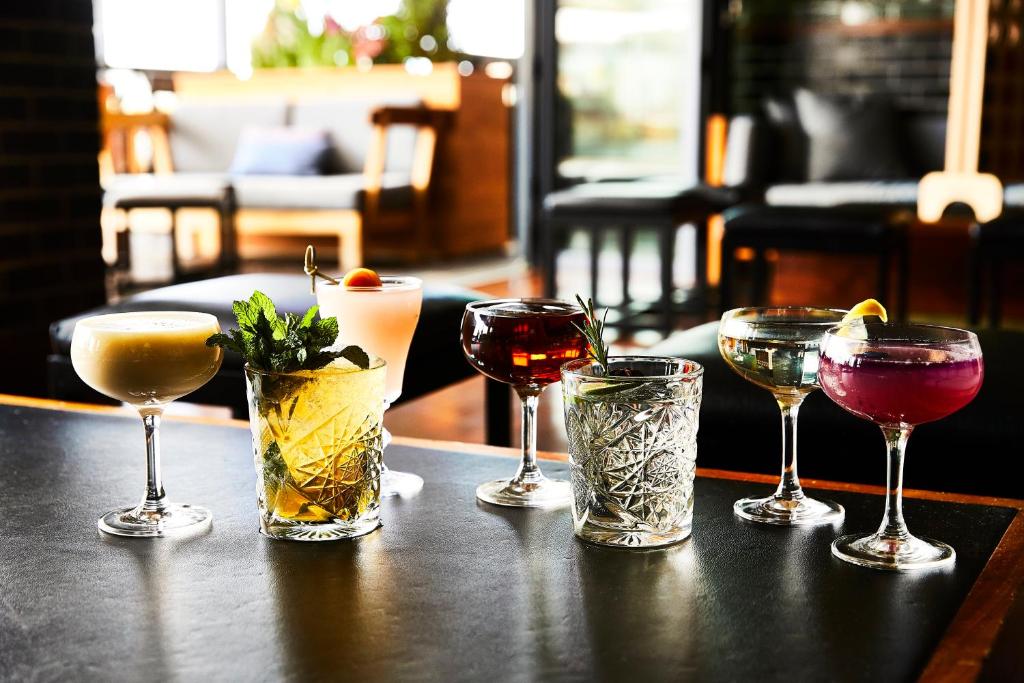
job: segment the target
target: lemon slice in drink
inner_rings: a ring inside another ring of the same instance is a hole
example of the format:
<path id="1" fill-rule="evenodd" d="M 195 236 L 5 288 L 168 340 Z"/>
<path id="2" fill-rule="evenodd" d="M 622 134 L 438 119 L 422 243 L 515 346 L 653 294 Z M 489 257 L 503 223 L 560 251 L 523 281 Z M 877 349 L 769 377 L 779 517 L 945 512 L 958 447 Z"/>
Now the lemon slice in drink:
<path id="1" fill-rule="evenodd" d="M 842 319 L 842 323 L 846 323 L 869 316 L 877 316 L 883 323 L 888 322 L 886 309 L 876 299 L 870 298 L 856 304 Z"/>

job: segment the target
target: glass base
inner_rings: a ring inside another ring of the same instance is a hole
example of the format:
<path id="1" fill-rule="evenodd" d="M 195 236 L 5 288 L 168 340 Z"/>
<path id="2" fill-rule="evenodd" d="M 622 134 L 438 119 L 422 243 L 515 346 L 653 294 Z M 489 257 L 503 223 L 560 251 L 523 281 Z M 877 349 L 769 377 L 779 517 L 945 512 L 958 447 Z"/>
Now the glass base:
<path id="1" fill-rule="evenodd" d="M 653 549 L 676 544 L 688 538 L 691 534 L 692 526 L 688 525 L 664 532 L 656 532 L 637 530 L 617 530 L 604 528 L 589 524 L 585 524 L 580 528 L 575 530 L 575 535 L 580 539 L 586 542 L 604 546 L 628 549 Z"/>
<path id="2" fill-rule="evenodd" d="M 845 515 L 844 507 L 832 501 L 822 501 L 806 497 L 799 500 L 786 500 L 770 496 L 762 498 L 747 498 L 737 501 L 734 505 L 734 513 L 741 518 L 760 523 L 784 526 L 807 526 L 831 524 L 841 522 Z"/>
<path id="3" fill-rule="evenodd" d="M 424 480 L 417 475 L 410 473 L 400 472 L 385 468 L 381 475 L 381 497 L 395 496 L 408 497 L 416 494 L 423 488 Z"/>
<path id="4" fill-rule="evenodd" d="M 177 536 L 201 533 L 209 529 L 212 522 L 212 514 L 206 508 L 184 504 L 163 503 L 159 509 L 149 509 L 139 506 L 118 509 L 107 513 L 97 521 L 99 530 L 108 534 L 130 537 L 154 537 Z"/>
<path id="5" fill-rule="evenodd" d="M 355 523 L 286 523 L 261 521 L 260 532 L 267 537 L 278 540 L 309 542 L 330 541 L 356 538 L 368 534 L 382 526 L 378 516 Z"/>
<path id="6" fill-rule="evenodd" d="M 479 500 L 496 505 L 511 507 L 550 508 L 568 506 L 572 500 L 569 482 L 561 480 L 542 478 L 536 482 L 518 483 L 511 480 L 497 480 L 481 484 L 476 490 L 476 496 Z"/>
<path id="7" fill-rule="evenodd" d="M 847 535 L 840 537 L 833 542 L 831 547 L 833 555 L 846 562 L 861 566 L 884 570 L 909 570 L 935 568 L 950 565 L 955 562 L 955 550 L 947 544 L 926 538 L 910 536 L 905 539 L 889 539 L 875 533 Z"/>

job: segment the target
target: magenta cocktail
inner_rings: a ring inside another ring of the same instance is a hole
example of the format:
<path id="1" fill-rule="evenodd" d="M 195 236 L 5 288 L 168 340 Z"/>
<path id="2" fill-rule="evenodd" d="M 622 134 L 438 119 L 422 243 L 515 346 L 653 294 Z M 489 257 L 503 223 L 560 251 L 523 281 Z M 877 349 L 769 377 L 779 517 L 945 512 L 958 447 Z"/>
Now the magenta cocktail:
<path id="1" fill-rule="evenodd" d="M 955 551 L 946 544 L 910 535 L 902 515 L 902 467 L 906 443 L 914 427 L 946 417 L 967 405 L 980 391 L 984 373 L 982 354 L 976 335 L 968 331 L 936 326 L 883 324 L 858 320 L 830 330 L 820 346 L 819 380 L 823 391 L 843 409 L 879 425 L 886 439 L 889 455 L 888 493 L 884 520 L 877 533 L 843 536 L 832 544 L 833 555 L 851 563 L 882 569 L 910 569 L 939 566 L 954 562 Z"/>
<path id="2" fill-rule="evenodd" d="M 979 390 L 983 375 L 982 358 L 948 359 L 945 352 L 927 349 L 893 346 L 839 361 L 828 357 L 821 358 L 819 374 L 823 389 L 834 401 L 850 412 L 881 425 L 902 423 L 916 425 L 941 419 L 955 412 L 971 401 Z"/>

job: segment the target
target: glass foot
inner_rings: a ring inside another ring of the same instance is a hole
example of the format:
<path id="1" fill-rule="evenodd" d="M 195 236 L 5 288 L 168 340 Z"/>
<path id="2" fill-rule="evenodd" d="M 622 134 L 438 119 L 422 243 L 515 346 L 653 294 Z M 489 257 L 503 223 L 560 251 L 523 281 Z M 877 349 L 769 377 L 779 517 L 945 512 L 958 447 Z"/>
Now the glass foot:
<path id="1" fill-rule="evenodd" d="M 381 497 L 396 496 L 406 497 L 414 495 L 422 489 L 425 481 L 417 475 L 410 473 L 400 472 L 389 469 L 385 469 L 381 475 Z"/>
<path id="2" fill-rule="evenodd" d="M 572 499 L 569 481 L 542 478 L 538 481 L 520 483 L 509 480 L 497 480 L 481 484 L 476 490 L 476 497 L 481 501 L 497 505 L 511 507 L 551 508 L 570 505 Z"/>
<path id="3" fill-rule="evenodd" d="M 821 501 L 807 497 L 800 500 L 787 500 L 770 496 L 763 498 L 746 498 L 735 502 L 734 511 L 737 516 L 754 522 L 785 526 L 806 526 L 832 524 L 843 520 L 845 513 L 843 506 L 831 501 Z"/>
<path id="4" fill-rule="evenodd" d="M 261 521 L 260 533 L 270 538 L 280 540 L 311 542 L 340 540 L 356 538 L 367 534 L 382 526 L 378 516 L 373 518 L 361 520 L 357 523 L 316 523 L 300 522 L 290 523 Z"/>
<path id="5" fill-rule="evenodd" d="M 842 560 L 856 565 L 885 570 L 908 570 L 934 568 L 953 564 L 955 560 L 955 550 L 947 544 L 926 538 L 910 536 L 904 539 L 886 538 L 875 533 L 873 534 L 858 534 L 842 536 L 834 541 L 831 547 L 833 555 Z"/>
<path id="6" fill-rule="evenodd" d="M 150 509 L 144 506 L 138 506 L 114 510 L 106 514 L 98 520 L 98 528 L 108 534 L 131 537 L 161 537 L 201 533 L 209 529 L 212 521 L 212 514 L 206 508 L 184 504 L 163 503 L 159 509 Z"/>
<path id="7" fill-rule="evenodd" d="M 664 532 L 606 529 L 590 524 L 585 524 L 575 531 L 575 535 L 584 541 L 598 545 L 621 548 L 646 549 L 660 548 L 678 543 L 688 538 L 691 534 L 691 524 Z"/>

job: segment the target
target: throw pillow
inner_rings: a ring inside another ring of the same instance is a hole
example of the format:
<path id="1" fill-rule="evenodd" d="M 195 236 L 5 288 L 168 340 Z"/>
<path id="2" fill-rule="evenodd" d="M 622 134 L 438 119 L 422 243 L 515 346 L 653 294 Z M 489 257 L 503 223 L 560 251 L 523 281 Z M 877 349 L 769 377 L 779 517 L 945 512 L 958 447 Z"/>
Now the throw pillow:
<path id="1" fill-rule="evenodd" d="M 800 123 L 792 96 L 769 96 L 763 102 L 764 112 L 770 132 L 769 144 L 771 156 L 775 161 L 768 170 L 769 182 L 804 182 L 807 178 L 807 163 L 808 143 L 806 135 Z"/>
<path id="2" fill-rule="evenodd" d="M 320 175 L 331 172 L 335 153 L 328 131 L 293 127 L 257 127 L 249 126 L 241 131 L 230 171 L 234 175 Z"/>
<path id="3" fill-rule="evenodd" d="M 902 155 L 895 114 L 889 100 L 880 96 L 844 97 L 829 96 L 804 89 L 798 89 L 793 96 L 801 126 L 808 139 L 807 180 L 813 182 L 855 180 L 886 180 L 904 178 L 909 175 Z"/>

